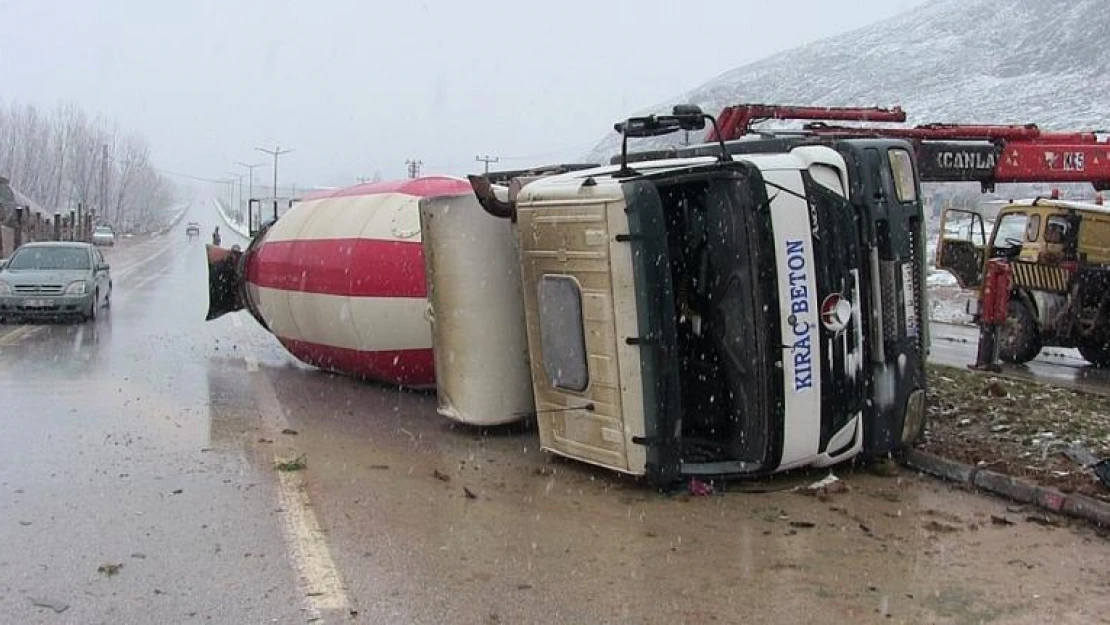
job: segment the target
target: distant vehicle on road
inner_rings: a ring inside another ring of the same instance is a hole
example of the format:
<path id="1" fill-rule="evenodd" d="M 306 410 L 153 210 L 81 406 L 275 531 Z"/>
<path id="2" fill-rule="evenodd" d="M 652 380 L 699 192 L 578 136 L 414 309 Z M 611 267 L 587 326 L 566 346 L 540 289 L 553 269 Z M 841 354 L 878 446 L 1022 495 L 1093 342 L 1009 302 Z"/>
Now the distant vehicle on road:
<path id="1" fill-rule="evenodd" d="M 200 234 L 200 226 L 198 222 L 188 222 L 186 229 L 187 239 L 191 240 L 194 238 L 198 238 Z"/>
<path id="2" fill-rule="evenodd" d="M 111 227 L 102 225 L 95 228 L 92 237 L 93 245 L 114 246 L 115 240 L 115 236 Z"/>
<path id="3" fill-rule="evenodd" d="M 26 244 L 18 248 L 0 268 L 0 322 L 15 318 L 55 318 L 66 317 L 95 321 L 101 308 L 109 308 L 112 289 L 109 267 L 99 249 L 87 243 L 71 242 L 41 242 Z"/>

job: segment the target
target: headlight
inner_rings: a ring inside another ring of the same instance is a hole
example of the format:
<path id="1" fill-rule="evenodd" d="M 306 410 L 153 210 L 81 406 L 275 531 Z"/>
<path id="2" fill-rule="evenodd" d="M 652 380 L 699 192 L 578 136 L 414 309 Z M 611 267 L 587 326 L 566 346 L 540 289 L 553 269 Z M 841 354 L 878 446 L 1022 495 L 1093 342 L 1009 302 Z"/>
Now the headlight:
<path id="1" fill-rule="evenodd" d="M 68 285 L 65 290 L 65 295 L 84 295 L 87 290 L 87 282 L 82 280 L 73 282 Z"/>
<path id="2" fill-rule="evenodd" d="M 0 295 L 10 295 L 12 292 L 10 285 L 4 281 L 0 281 Z"/>

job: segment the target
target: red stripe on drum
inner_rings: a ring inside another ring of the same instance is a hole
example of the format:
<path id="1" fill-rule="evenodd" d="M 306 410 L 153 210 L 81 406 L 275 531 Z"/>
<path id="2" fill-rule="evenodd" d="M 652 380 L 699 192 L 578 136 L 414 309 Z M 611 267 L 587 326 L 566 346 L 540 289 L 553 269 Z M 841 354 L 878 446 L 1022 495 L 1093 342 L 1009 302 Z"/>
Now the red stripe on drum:
<path id="1" fill-rule="evenodd" d="M 427 386 L 435 384 L 433 349 L 419 349 L 370 352 L 278 337 L 283 346 L 293 355 L 304 362 L 322 369 L 371 380 L 406 386 Z"/>
<path id="2" fill-rule="evenodd" d="M 423 250 L 421 243 L 357 238 L 339 239 L 309 239 L 266 242 L 247 259 L 247 281 L 257 286 L 282 290 L 356 297 L 424 298 L 427 294 Z"/>

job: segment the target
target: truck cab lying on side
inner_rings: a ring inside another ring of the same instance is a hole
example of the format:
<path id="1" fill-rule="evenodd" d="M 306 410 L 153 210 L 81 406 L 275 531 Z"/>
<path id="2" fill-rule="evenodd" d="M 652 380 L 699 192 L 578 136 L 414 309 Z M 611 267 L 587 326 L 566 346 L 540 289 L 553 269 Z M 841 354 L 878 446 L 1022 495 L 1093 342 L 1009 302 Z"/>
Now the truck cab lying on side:
<path id="1" fill-rule="evenodd" d="M 554 453 L 664 482 L 695 475 L 759 475 L 805 465 L 827 466 L 861 454 L 882 455 L 911 444 L 923 431 L 926 333 L 922 281 L 922 208 L 911 146 L 900 140 L 870 139 L 813 142 L 795 137 L 787 141 L 744 141 L 692 147 L 670 159 L 640 160 L 624 151 L 619 163 L 491 186 L 488 178 L 471 177 L 483 209 L 514 221 L 536 414 L 542 447 Z M 627 138 L 701 127 L 711 117 L 692 107 L 677 107 L 674 115 L 632 119 L 617 126 Z"/>

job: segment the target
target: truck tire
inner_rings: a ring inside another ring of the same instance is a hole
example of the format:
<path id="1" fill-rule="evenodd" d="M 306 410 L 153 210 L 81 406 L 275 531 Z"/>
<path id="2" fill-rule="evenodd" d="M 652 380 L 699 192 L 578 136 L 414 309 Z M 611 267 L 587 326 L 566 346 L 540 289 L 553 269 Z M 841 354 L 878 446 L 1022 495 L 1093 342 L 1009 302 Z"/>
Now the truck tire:
<path id="1" fill-rule="evenodd" d="M 1079 344 L 1078 349 L 1081 355 L 1089 362 L 1093 365 L 1100 368 L 1110 367 L 1110 344 L 1102 343 Z"/>
<path id="2" fill-rule="evenodd" d="M 1019 299 L 1011 298 L 1008 304 L 1008 312 L 1006 321 L 1001 330 L 999 338 L 999 357 L 1002 361 L 1015 364 L 1022 364 L 1033 360 L 1039 353 L 1042 346 L 1036 319 L 1028 304 Z"/>

